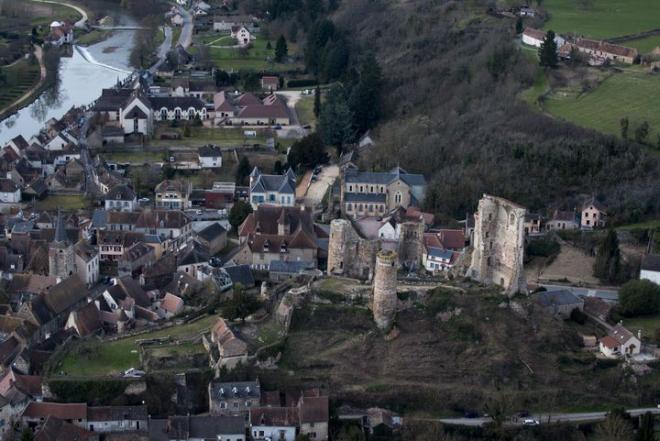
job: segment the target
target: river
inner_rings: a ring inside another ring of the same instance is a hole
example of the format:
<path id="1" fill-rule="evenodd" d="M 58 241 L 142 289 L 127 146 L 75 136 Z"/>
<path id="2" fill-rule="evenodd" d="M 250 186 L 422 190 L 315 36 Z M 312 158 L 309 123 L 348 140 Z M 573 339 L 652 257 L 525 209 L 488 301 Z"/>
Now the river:
<path id="1" fill-rule="evenodd" d="M 86 48 L 74 46 L 73 56 L 69 58 L 61 58 L 58 84 L 43 92 L 33 103 L 0 122 L 0 147 L 15 136 L 22 135 L 27 139 L 36 134 L 43 128 L 45 122 L 52 118 L 60 119 L 72 106 L 88 105 L 99 97 L 102 89 L 111 87 L 130 74 L 129 58 L 133 43 L 135 31 L 124 30 L 114 32 L 112 36 L 104 41 Z M 126 16 L 120 16 L 121 25 L 135 25 L 135 21 Z"/>

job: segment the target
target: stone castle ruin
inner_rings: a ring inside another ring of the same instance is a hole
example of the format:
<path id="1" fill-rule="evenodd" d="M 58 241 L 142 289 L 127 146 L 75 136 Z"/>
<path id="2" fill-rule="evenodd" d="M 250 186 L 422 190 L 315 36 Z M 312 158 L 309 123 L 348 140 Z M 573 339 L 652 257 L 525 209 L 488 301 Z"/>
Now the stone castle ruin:
<path id="1" fill-rule="evenodd" d="M 372 308 L 374 320 L 379 328 L 384 331 L 388 331 L 393 326 L 397 307 L 397 253 L 394 251 L 380 251 L 377 255 L 373 289 Z"/>
<path id="2" fill-rule="evenodd" d="M 342 219 L 336 219 L 331 222 L 328 255 L 328 275 L 336 275 L 369 280 L 373 279 L 376 266 L 376 256 L 379 251 L 386 250 L 396 252 L 396 267 L 418 268 L 421 262 L 423 250 L 424 223 L 418 220 L 399 217 L 398 221 L 394 221 L 397 230 L 398 238 L 394 239 L 365 234 L 357 229 L 350 220 Z"/>
<path id="3" fill-rule="evenodd" d="M 523 267 L 523 260 L 525 243 L 524 226 L 524 220 L 526 209 L 514 203 L 502 198 L 484 194 L 478 205 L 478 210 L 475 214 L 475 225 L 472 257 L 471 262 L 467 275 L 473 279 L 486 284 L 496 284 L 502 287 L 507 295 L 511 296 L 515 294 L 526 290 L 526 282 Z"/>

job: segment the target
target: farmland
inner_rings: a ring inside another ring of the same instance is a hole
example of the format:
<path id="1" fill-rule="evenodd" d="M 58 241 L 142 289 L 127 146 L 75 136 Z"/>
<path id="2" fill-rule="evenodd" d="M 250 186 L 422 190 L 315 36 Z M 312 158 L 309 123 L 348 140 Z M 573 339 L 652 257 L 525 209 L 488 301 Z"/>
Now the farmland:
<path id="1" fill-rule="evenodd" d="M 560 33 L 567 33 L 571 32 L 593 38 L 600 39 L 633 34 L 658 28 L 659 24 L 657 19 L 660 14 L 660 2 L 653 0 L 546 0 L 543 4 L 550 17 L 544 28 L 553 30 Z"/>

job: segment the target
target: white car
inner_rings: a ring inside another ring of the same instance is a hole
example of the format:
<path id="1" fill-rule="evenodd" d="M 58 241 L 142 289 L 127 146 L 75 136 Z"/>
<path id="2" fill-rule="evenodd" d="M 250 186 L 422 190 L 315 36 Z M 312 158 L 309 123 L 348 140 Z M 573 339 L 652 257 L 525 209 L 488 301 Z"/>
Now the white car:
<path id="1" fill-rule="evenodd" d="M 129 378 L 139 378 L 144 376 L 146 372 L 134 368 L 130 368 L 124 372 L 123 376 Z"/>
<path id="2" fill-rule="evenodd" d="M 538 420 L 534 419 L 524 419 L 522 425 L 525 426 L 537 426 L 540 424 Z"/>

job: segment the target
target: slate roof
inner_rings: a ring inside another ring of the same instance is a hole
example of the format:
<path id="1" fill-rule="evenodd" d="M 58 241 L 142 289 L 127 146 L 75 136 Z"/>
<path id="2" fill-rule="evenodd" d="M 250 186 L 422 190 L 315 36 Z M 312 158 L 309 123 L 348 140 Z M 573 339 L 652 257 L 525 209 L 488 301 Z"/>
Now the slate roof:
<path id="1" fill-rule="evenodd" d="M 382 193 L 348 193 L 348 192 L 344 194 L 344 202 L 363 203 L 386 203 L 386 194 Z"/>
<path id="2" fill-rule="evenodd" d="M 567 290 L 559 290 L 557 291 L 547 291 L 539 292 L 537 296 L 537 300 L 542 306 L 547 307 L 579 304 L 583 303 L 583 300 L 574 295 L 571 291 Z"/>
<path id="3" fill-rule="evenodd" d="M 660 254 L 648 254 L 643 257 L 641 264 L 641 269 L 647 271 L 660 272 Z"/>
<path id="4" fill-rule="evenodd" d="M 302 272 L 306 270 L 311 270 L 316 268 L 316 266 L 313 262 L 295 261 L 290 261 L 272 260 L 269 265 L 269 271 L 273 272 L 291 274 L 297 274 Z"/>
<path id="5" fill-rule="evenodd" d="M 234 265 L 236 266 L 223 267 L 231 279 L 233 284 L 239 283 L 246 287 L 253 287 L 255 284 L 255 280 L 251 269 L 249 265 Z"/>
<path id="6" fill-rule="evenodd" d="M 148 420 L 147 406 L 137 406 L 108 406 L 88 407 L 87 419 L 89 422 L 118 421 L 126 420 L 133 421 Z"/>
<path id="7" fill-rule="evenodd" d="M 371 172 L 350 170 L 346 172 L 345 179 L 346 183 L 370 184 L 387 185 L 401 178 L 401 180 L 410 186 L 421 186 L 426 185 L 426 180 L 422 174 L 411 174 L 398 167 L 388 172 Z"/>
<path id="8" fill-rule="evenodd" d="M 54 416 L 48 416 L 45 422 L 36 432 L 34 436 L 34 441 L 95 441 L 99 439 L 99 436 L 93 432 L 88 431 L 80 427 L 57 418 Z"/>
<path id="9" fill-rule="evenodd" d="M 114 187 L 108 192 L 106 196 L 106 200 L 112 200 L 133 201 L 136 196 L 134 191 L 129 187 L 125 185 L 119 185 Z"/>
<path id="10" fill-rule="evenodd" d="M 205 108 L 205 104 L 199 98 L 193 97 L 151 97 L 150 100 L 152 107 L 156 112 L 163 108 L 173 111 L 177 107 L 183 110 L 187 110 L 191 108 L 198 110 Z"/>
<path id="11" fill-rule="evenodd" d="M 2 178 L 0 178 L 0 192 L 12 193 L 17 192 L 18 188 L 14 182 L 10 179 Z"/>
<path id="12" fill-rule="evenodd" d="M 282 175 L 273 175 L 261 174 L 255 166 L 251 175 L 254 179 L 251 186 L 250 191 L 254 193 L 276 192 L 288 194 L 294 194 L 296 185 L 295 179 L 295 175 L 293 176 L 288 172 Z"/>
<path id="13" fill-rule="evenodd" d="M 73 275 L 54 286 L 43 296 L 48 308 L 56 314 L 60 314 L 77 303 L 85 299 L 88 293 L 87 289 L 78 276 Z"/>
<path id="14" fill-rule="evenodd" d="M 219 223 L 215 222 L 197 233 L 198 237 L 199 237 L 207 241 L 212 241 L 217 238 L 226 233 L 226 229 Z"/>
<path id="15" fill-rule="evenodd" d="M 154 210 L 150 211 L 145 211 L 141 212 L 135 224 L 136 228 L 146 228 L 150 229 L 157 228 L 165 228 L 172 229 L 181 228 L 190 223 L 189 219 L 181 210 Z"/>
<path id="16" fill-rule="evenodd" d="M 636 338 L 634 334 L 630 331 L 621 325 L 616 325 L 609 334 L 609 336 L 613 337 L 619 344 L 623 344 L 627 343 L 631 339 Z"/>
<path id="17" fill-rule="evenodd" d="M 211 400 L 216 401 L 226 399 L 241 398 L 239 399 L 256 398 L 261 398 L 261 389 L 258 379 L 254 381 L 230 382 L 211 382 L 209 394 Z"/>
<path id="18" fill-rule="evenodd" d="M 427 252 L 429 256 L 441 259 L 450 260 L 453 254 L 454 253 L 450 250 L 443 249 L 434 247 L 428 247 Z"/>
<path id="19" fill-rule="evenodd" d="M 200 157 L 222 157 L 222 150 L 219 146 L 213 145 L 206 145 L 204 146 L 203 146 L 198 149 L 198 153 Z"/>

